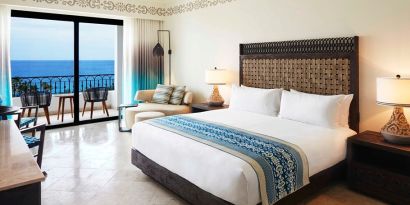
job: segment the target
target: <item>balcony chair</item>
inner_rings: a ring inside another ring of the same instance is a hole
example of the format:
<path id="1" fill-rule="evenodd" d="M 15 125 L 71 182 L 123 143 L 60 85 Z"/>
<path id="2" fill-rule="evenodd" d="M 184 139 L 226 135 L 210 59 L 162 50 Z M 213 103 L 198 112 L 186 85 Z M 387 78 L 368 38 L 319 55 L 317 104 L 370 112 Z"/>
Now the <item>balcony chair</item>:
<path id="1" fill-rule="evenodd" d="M 32 105 L 33 106 L 38 106 L 38 108 L 43 108 L 47 121 L 48 124 L 50 124 L 50 120 L 48 107 L 50 106 L 52 97 L 51 92 L 45 91 L 40 92 L 34 91 L 36 92 L 30 92 L 22 93 L 20 96 L 22 107 L 27 107 L 28 109 L 28 117 L 31 117 L 31 109 L 33 109 Z M 23 112 L 23 117 L 24 115 L 24 110 Z M 36 113 L 37 115 L 37 110 Z"/>
<path id="2" fill-rule="evenodd" d="M 84 102 L 83 110 L 82 115 L 83 117 L 85 111 L 87 102 L 90 102 L 91 104 L 91 108 L 90 119 L 94 118 L 93 117 L 94 103 L 97 102 L 102 102 L 103 109 L 103 113 L 106 113 L 107 117 L 109 117 L 108 109 L 106 103 L 108 96 L 108 88 L 104 87 L 97 87 L 95 88 L 90 88 L 88 89 L 83 92 Z"/>
<path id="3" fill-rule="evenodd" d="M 38 111 L 39 107 L 37 106 L 27 106 L 25 107 L 20 107 L 21 111 L 21 112 L 14 113 L 13 115 L 18 115 L 17 119 L 15 121 L 19 129 L 22 129 L 23 127 L 28 128 L 32 122 L 34 127 L 35 126 L 37 125 L 38 117 Z M 35 109 L 35 112 L 33 118 L 31 115 L 31 109 Z M 27 117 L 24 117 L 26 110 L 28 110 Z"/>
<path id="4" fill-rule="evenodd" d="M 38 112 L 39 106 L 35 105 L 36 106 L 29 106 L 19 108 L 22 110 L 21 115 L 19 115 L 18 122 L 17 124 L 20 129 L 24 127 L 28 128 L 32 122 L 34 127 L 35 126 L 37 125 L 38 116 Z M 35 112 L 33 118 L 31 115 L 31 109 L 35 109 Z M 24 117 L 26 110 L 28 110 L 27 117 Z"/>
<path id="5" fill-rule="evenodd" d="M 14 120 L 19 129 L 20 129 L 25 126 L 27 129 L 32 122 L 34 127 L 37 123 L 38 115 L 38 106 L 28 106 L 26 107 L 20 107 L 20 111 L 10 114 L 0 116 L 3 118 L 1 119 L 7 119 L 7 116 L 10 116 L 17 115 L 17 120 L 14 116 Z M 30 112 L 27 117 L 24 117 L 24 115 L 26 110 L 29 110 Z M 35 112 L 33 117 L 31 117 L 31 109 L 35 109 Z"/>
<path id="6" fill-rule="evenodd" d="M 45 134 L 46 125 L 44 124 L 40 125 L 37 125 L 32 127 L 26 128 L 21 130 L 21 132 L 25 141 L 30 149 L 37 147 L 38 147 L 37 154 L 36 154 L 33 156 L 37 158 L 37 163 L 40 168 L 41 168 L 42 163 L 43 151 L 44 146 Z M 38 131 L 40 132 L 40 136 L 38 138 L 35 134 L 37 130 Z M 26 133 L 31 133 L 31 135 L 27 135 Z M 42 172 L 45 174 L 47 173 Z"/>

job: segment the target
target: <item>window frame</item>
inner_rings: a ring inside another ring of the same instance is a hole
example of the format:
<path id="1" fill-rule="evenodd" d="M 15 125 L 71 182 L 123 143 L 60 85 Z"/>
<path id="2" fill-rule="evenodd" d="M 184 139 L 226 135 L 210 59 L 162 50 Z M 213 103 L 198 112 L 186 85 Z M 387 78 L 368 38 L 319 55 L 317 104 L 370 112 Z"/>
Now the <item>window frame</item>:
<path id="1" fill-rule="evenodd" d="M 47 129 L 59 128 L 84 124 L 93 123 L 112 120 L 118 119 L 118 116 L 113 116 L 104 118 L 84 120 L 80 121 L 79 117 L 80 113 L 79 96 L 79 72 L 80 68 L 79 61 L 80 61 L 79 56 L 79 31 L 79 27 L 80 23 L 88 23 L 110 25 L 123 26 L 124 23 L 123 20 L 116 19 L 102 18 L 82 16 L 50 13 L 18 10 L 11 10 L 11 17 L 26 18 L 36 19 L 51 20 L 73 22 L 74 27 L 74 35 L 73 33 L 74 43 L 73 47 L 74 49 L 74 112 L 74 122 L 54 125 L 48 125 Z"/>

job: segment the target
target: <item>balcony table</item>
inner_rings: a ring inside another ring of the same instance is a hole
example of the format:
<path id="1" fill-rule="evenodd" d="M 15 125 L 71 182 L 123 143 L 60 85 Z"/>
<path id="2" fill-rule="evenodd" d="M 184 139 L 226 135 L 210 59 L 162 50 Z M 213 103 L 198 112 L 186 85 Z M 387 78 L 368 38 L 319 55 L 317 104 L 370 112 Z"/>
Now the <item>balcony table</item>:
<path id="1" fill-rule="evenodd" d="M 0 123 L 0 204 L 17 204 L 21 205 L 30 204 L 36 205 L 37 204 L 41 204 L 41 182 L 46 178 L 37 164 L 33 156 L 14 121 L 10 120 L 2 120 Z"/>
<path id="2" fill-rule="evenodd" d="M 60 108 L 62 114 L 61 119 L 62 123 L 64 120 L 64 114 L 65 100 L 67 99 L 71 100 L 70 101 L 71 117 L 73 118 L 73 105 L 74 95 L 72 94 L 66 94 L 62 95 L 59 95 L 59 102 L 57 120 L 59 119 L 60 113 Z"/>

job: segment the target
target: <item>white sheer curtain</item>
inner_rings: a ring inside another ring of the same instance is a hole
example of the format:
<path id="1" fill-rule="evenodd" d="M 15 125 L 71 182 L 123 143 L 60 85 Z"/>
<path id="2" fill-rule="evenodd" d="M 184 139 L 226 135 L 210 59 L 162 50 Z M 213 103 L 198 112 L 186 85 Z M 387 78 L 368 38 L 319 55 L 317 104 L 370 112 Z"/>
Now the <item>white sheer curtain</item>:
<path id="1" fill-rule="evenodd" d="M 0 96 L 2 100 L 2 105 L 11 105 L 12 101 L 11 90 L 11 83 L 10 48 L 10 30 L 11 10 L 6 6 L 0 5 Z"/>
<path id="2" fill-rule="evenodd" d="M 157 30 L 162 29 L 163 21 L 140 19 L 129 19 L 124 20 L 123 35 L 123 68 L 121 72 L 122 86 L 121 84 L 122 92 L 122 103 L 132 103 L 137 90 L 148 89 L 154 89 L 157 83 L 163 83 L 164 70 L 163 69 L 163 62 L 157 57 L 153 57 L 153 49 L 157 42 Z"/>

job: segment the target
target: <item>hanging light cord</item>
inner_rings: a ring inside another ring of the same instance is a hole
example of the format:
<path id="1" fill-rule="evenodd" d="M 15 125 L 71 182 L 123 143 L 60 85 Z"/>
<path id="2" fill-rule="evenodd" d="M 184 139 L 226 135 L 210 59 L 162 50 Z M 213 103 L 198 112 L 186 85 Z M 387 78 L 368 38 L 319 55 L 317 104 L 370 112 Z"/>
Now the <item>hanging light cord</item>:
<path id="1" fill-rule="evenodd" d="M 168 51 L 169 57 L 169 83 L 171 86 L 171 56 L 172 52 L 171 47 L 171 40 L 170 35 L 171 37 L 170 30 L 159 30 L 157 31 L 158 39 L 158 44 L 160 40 L 160 32 L 167 32 L 168 34 L 169 41 L 168 42 L 169 47 Z"/>

